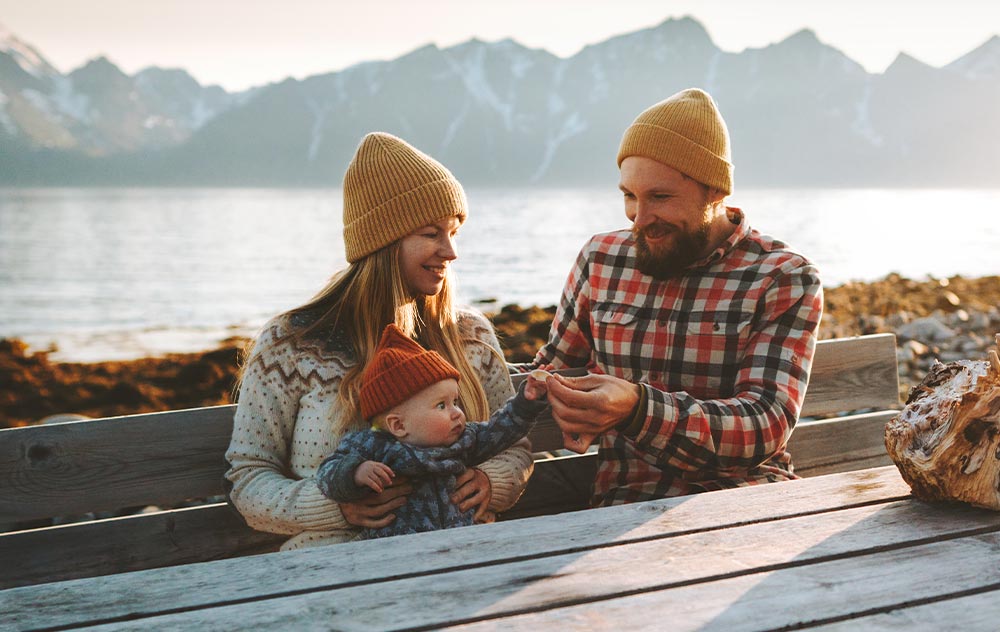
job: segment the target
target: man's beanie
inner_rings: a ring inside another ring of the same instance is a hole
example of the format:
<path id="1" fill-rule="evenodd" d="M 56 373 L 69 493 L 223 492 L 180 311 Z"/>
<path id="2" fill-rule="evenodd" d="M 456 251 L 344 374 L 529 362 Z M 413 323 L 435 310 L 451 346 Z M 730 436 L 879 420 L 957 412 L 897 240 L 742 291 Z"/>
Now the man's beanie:
<path id="1" fill-rule="evenodd" d="M 728 130 L 712 98 L 704 91 L 697 89 L 686 89 L 643 111 L 625 132 L 617 157 L 618 167 L 628 156 L 643 156 L 669 166 L 703 184 L 729 194 L 733 191 L 733 168 Z"/>
<path id="2" fill-rule="evenodd" d="M 408 399 L 429 386 L 446 379 L 459 379 L 459 371 L 437 352 L 427 350 L 406 335 L 394 324 L 389 324 L 384 330 L 374 356 L 363 373 L 360 394 L 361 414 L 366 421 L 378 414 L 386 411 Z"/>
<path id="3" fill-rule="evenodd" d="M 463 222 L 467 214 L 467 200 L 462 186 L 446 167 L 401 139 L 386 133 L 376 132 L 365 135 L 344 175 L 343 189 L 344 237 L 347 261 L 353 263 L 407 235 L 413 230 L 454 215 Z"/>

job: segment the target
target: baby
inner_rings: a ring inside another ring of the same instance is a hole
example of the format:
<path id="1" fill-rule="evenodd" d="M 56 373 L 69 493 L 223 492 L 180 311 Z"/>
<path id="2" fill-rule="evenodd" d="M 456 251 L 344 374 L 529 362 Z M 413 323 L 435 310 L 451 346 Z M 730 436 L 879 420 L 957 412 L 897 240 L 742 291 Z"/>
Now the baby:
<path id="1" fill-rule="evenodd" d="M 459 405 L 458 371 L 438 353 L 426 350 L 407 336 L 393 323 L 384 330 L 374 357 L 363 373 L 360 400 L 362 417 L 373 425 L 370 429 L 345 434 L 334 453 L 323 461 L 316 474 L 318 485 L 326 496 L 337 502 L 352 502 L 373 491 L 380 492 L 397 476 L 409 476 L 414 490 L 405 504 L 396 511 L 396 519 L 385 527 L 363 530 L 361 537 L 372 538 L 442 529 L 473 524 L 474 508 L 462 512 L 450 501 L 457 475 L 503 451 L 525 436 L 546 404 L 545 380 L 529 377 L 518 392 L 485 423 L 468 423 Z"/>

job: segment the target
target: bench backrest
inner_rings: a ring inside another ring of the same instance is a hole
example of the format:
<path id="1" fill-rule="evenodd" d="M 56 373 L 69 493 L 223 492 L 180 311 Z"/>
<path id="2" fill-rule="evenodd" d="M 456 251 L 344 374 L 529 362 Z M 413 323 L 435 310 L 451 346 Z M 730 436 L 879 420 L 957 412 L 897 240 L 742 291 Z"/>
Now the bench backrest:
<path id="1" fill-rule="evenodd" d="M 193 498 L 211 498 L 222 494 L 222 478 L 227 466 L 223 456 L 230 439 L 234 405 L 0 430 L 0 524 L 152 505 L 170 507 Z M 274 550 L 283 537 L 251 531 L 224 502 L 190 508 L 0 534 L 0 588 Z M 894 335 L 879 335 L 819 342 L 803 412 L 804 419 L 863 409 L 876 411 L 832 420 L 800 422 L 789 444 L 798 472 L 805 475 L 849 470 L 889 463 L 882 444 L 882 426 L 899 405 Z M 594 467 L 593 455 L 539 460 L 528 489 L 511 516 L 545 513 L 584 506 Z M 530 435 L 535 451 L 542 453 L 561 449 L 561 436 L 551 419 L 540 421 Z"/>

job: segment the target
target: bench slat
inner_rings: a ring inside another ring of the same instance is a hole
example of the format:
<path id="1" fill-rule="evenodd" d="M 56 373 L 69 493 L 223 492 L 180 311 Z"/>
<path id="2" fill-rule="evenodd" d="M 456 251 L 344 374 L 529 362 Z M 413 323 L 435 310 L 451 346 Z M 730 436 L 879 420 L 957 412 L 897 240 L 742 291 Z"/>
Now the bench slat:
<path id="1" fill-rule="evenodd" d="M 895 409 L 900 408 L 898 374 L 894 334 L 876 334 L 859 337 L 820 341 L 817 345 L 808 389 L 801 417 L 813 417 L 866 409 Z"/>
<path id="2" fill-rule="evenodd" d="M 794 430 L 788 446 L 796 472 L 799 476 L 815 476 L 824 474 L 893 464 L 884 446 L 884 426 L 898 411 L 880 411 L 825 420 L 800 422 Z"/>
<path id="3" fill-rule="evenodd" d="M 222 503 L 156 513 L 0 534 L 0 589 L 56 581 L 213 560 L 243 555 L 275 551 L 286 537 L 254 531 L 229 507 Z"/>
<path id="4" fill-rule="evenodd" d="M 227 467 L 223 455 L 230 441 L 234 406 L 213 407 L 0 430 L 0 508 L 0 523 L 150 505 L 169 505 L 192 498 L 211 497 L 222 493 L 222 476 Z"/>

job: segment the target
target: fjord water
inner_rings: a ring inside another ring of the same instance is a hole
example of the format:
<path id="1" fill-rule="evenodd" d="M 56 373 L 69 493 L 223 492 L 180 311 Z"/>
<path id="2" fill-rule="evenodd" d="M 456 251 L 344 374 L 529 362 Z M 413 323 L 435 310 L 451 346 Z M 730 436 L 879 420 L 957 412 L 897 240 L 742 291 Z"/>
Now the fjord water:
<path id="1" fill-rule="evenodd" d="M 65 359 L 86 361 L 207 348 L 227 334 L 250 334 L 271 315 L 307 300 L 344 261 L 339 189 L 0 189 L 0 337 L 21 337 L 38 349 L 54 342 Z M 817 262 L 827 285 L 880 278 L 894 271 L 911 278 L 1000 275 L 1000 190 L 848 189 L 739 189 L 729 202 L 744 209 L 752 226 L 788 242 Z M 554 305 L 579 248 L 590 234 L 627 226 L 618 191 L 607 189 L 469 189 L 470 215 L 458 238 L 459 300 L 488 310 L 508 303 Z"/>

